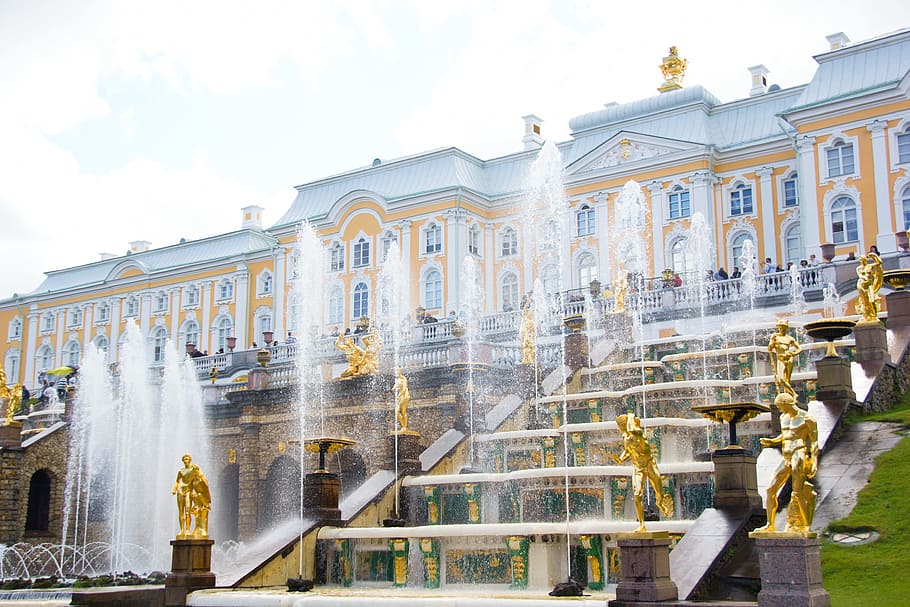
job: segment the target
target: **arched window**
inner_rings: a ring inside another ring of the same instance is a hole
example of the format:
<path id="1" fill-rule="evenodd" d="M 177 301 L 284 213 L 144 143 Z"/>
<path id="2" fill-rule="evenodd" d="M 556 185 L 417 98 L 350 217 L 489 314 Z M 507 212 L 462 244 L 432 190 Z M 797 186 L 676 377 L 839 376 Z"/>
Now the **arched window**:
<path id="1" fill-rule="evenodd" d="M 518 251 L 518 244 L 517 233 L 512 227 L 506 227 L 501 233 L 500 239 L 501 239 L 500 253 L 502 257 L 507 257 L 517 255 Z"/>
<path id="2" fill-rule="evenodd" d="M 832 239 L 835 244 L 841 244 L 858 240 L 858 228 L 856 204 L 851 198 L 844 196 L 837 199 L 832 203 L 830 211 L 830 221 L 832 233 Z"/>
<path id="3" fill-rule="evenodd" d="M 576 220 L 577 236 L 586 236 L 594 234 L 596 229 L 595 216 L 595 210 L 586 204 L 582 204 L 576 215 Z"/>
<path id="4" fill-rule="evenodd" d="M 301 254 L 299 249 L 295 248 L 291 252 L 289 256 L 289 270 L 288 275 L 289 279 L 294 279 L 298 278 L 300 271 L 300 266 Z"/>
<path id="5" fill-rule="evenodd" d="M 898 163 L 906 163 L 910 162 L 910 124 L 902 132 L 896 136 L 898 152 Z"/>
<path id="6" fill-rule="evenodd" d="M 501 285 L 501 293 L 502 307 L 503 311 L 508 311 L 517 310 L 520 302 L 519 295 L 519 286 L 517 277 L 513 272 L 508 272 L 503 275 Z"/>
<path id="7" fill-rule="evenodd" d="M 215 351 L 227 349 L 227 338 L 233 335 L 233 323 L 231 317 L 225 316 L 218 321 L 215 348 L 214 346 Z"/>
<path id="8" fill-rule="evenodd" d="M 429 254 L 441 252 L 442 246 L 442 229 L 438 224 L 430 223 L 427 227 L 425 233 L 425 253 Z"/>
<path id="9" fill-rule="evenodd" d="M 53 368 L 54 356 L 53 349 L 48 344 L 43 344 L 36 350 L 36 367 L 39 372 Z"/>
<path id="10" fill-rule="evenodd" d="M 442 308 L 442 278 L 440 273 L 436 270 L 432 270 L 426 274 L 424 281 L 424 305 L 427 310 L 433 310 Z"/>
<path id="11" fill-rule="evenodd" d="M 798 177 L 797 172 L 793 172 L 782 181 L 782 190 L 783 206 L 787 208 L 798 206 Z"/>
<path id="12" fill-rule="evenodd" d="M 837 138 L 826 151 L 827 164 L 828 168 L 828 177 L 834 177 L 851 174 L 855 172 L 855 167 L 853 145 Z"/>
<path id="13" fill-rule="evenodd" d="M 588 286 L 590 282 L 596 279 L 598 275 L 598 268 L 596 260 L 593 254 L 589 253 L 583 253 L 578 258 L 577 263 L 578 277 L 579 281 L 578 286 L 583 287 Z"/>
<path id="14" fill-rule="evenodd" d="M 81 350 L 81 346 L 79 342 L 75 340 L 68 341 L 63 349 L 63 365 L 73 367 L 79 365 Z"/>
<path id="15" fill-rule="evenodd" d="M 329 318 L 328 322 L 332 324 L 343 323 L 344 319 L 344 301 L 343 290 L 339 287 L 335 287 L 330 291 L 328 304 Z"/>
<path id="16" fill-rule="evenodd" d="M 185 343 L 191 343 L 198 346 L 200 345 L 199 324 L 194 320 L 185 322 L 183 330 Z"/>
<path id="17" fill-rule="evenodd" d="M 51 498 L 51 475 L 45 470 L 38 470 L 30 478 L 25 531 L 44 532 L 49 531 L 49 518 Z"/>
<path id="18" fill-rule="evenodd" d="M 99 335 L 95 337 L 93 342 L 94 346 L 101 354 L 104 361 L 108 360 L 109 346 L 109 342 L 108 338 L 104 335 Z"/>
<path id="19" fill-rule="evenodd" d="M 370 242 L 365 238 L 362 237 L 354 243 L 353 250 L 353 267 L 364 267 L 370 265 Z"/>
<path id="20" fill-rule="evenodd" d="M 731 259 L 730 266 L 742 266 L 742 262 L 741 260 L 743 253 L 744 242 L 753 240 L 750 234 L 744 232 L 736 236 L 733 240 L 731 246 Z"/>
<path id="21" fill-rule="evenodd" d="M 669 212 L 669 219 L 676 219 L 690 217 L 691 209 L 690 195 L 689 191 L 678 185 L 671 190 L 668 196 Z"/>
<path id="22" fill-rule="evenodd" d="M 369 292 L 366 283 L 360 282 L 355 287 L 353 293 L 353 305 L 352 309 L 354 319 L 369 315 Z"/>
<path id="23" fill-rule="evenodd" d="M 273 331 L 272 324 L 272 319 L 271 315 L 267 314 L 262 314 L 257 319 L 257 324 L 258 334 L 262 334 L 266 332 Z"/>
<path id="24" fill-rule="evenodd" d="M 165 355 L 165 350 L 167 338 L 167 332 L 164 327 L 158 326 L 151 330 L 151 337 L 153 352 L 153 363 L 160 363 L 164 361 Z"/>
<path id="25" fill-rule="evenodd" d="M 330 271 L 336 272 L 343 271 L 345 266 L 344 253 L 344 249 L 342 245 L 336 242 L 330 249 Z"/>
<path id="26" fill-rule="evenodd" d="M 903 225 L 905 230 L 910 229 L 910 185 L 903 190 L 901 194 L 903 218 Z"/>
<path id="27" fill-rule="evenodd" d="M 233 280 L 226 278 L 218 282 L 217 293 L 217 301 L 225 301 L 233 298 L 234 286 Z"/>
<path id="28" fill-rule="evenodd" d="M 273 283 L 272 274 L 266 270 L 259 275 L 257 279 L 257 295 L 268 295 L 272 293 L 273 287 Z"/>
<path id="29" fill-rule="evenodd" d="M 753 201 L 752 188 L 742 184 L 738 184 L 730 193 L 730 216 L 751 214 L 753 211 Z"/>
<path id="30" fill-rule="evenodd" d="M 19 317 L 15 317 L 10 323 L 9 328 L 9 339 L 16 339 L 21 338 L 22 334 L 22 321 Z"/>
<path id="31" fill-rule="evenodd" d="M 159 291 L 155 296 L 155 312 L 166 312 L 169 307 L 169 298 L 168 294 L 164 291 Z"/>
<path id="32" fill-rule="evenodd" d="M 681 274 L 685 274 L 689 272 L 688 261 L 686 253 L 686 238 L 678 238 L 671 243 L 669 256 L 671 264 L 671 268 L 677 273 Z"/>
<path id="33" fill-rule="evenodd" d="M 558 292 L 560 287 L 559 272 L 558 267 L 554 264 L 550 264 L 545 266 L 541 269 L 540 278 L 543 288 L 546 293 L 554 293 Z"/>
<path id="34" fill-rule="evenodd" d="M 17 382 L 19 374 L 19 370 L 20 354 L 18 350 L 12 350 L 7 353 L 5 359 L 4 369 L 7 375 L 8 381 L 12 384 Z"/>
<path id="35" fill-rule="evenodd" d="M 468 252 L 474 255 L 480 255 L 480 228 L 475 224 L 468 229 Z"/>
<path id="36" fill-rule="evenodd" d="M 793 223 L 786 231 L 784 235 L 784 242 L 785 260 L 798 265 L 803 255 L 803 249 L 801 229 L 799 223 Z"/>

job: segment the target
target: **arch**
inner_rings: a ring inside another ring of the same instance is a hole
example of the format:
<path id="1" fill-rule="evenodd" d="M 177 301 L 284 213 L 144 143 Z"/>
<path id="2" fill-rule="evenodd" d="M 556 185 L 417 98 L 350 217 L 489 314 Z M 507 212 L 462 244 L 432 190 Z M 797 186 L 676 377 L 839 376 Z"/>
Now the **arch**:
<path id="1" fill-rule="evenodd" d="M 741 261 L 744 246 L 747 241 L 751 241 L 754 247 L 755 241 L 754 233 L 744 230 L 740 230 L 731 238 L 729 247 L 730 257 L 729 267 L 740 267 L 743 265 Z"/>
<path id="2" fill-rule="evenodd" d="M 53 368 L 54 360 L 54 352 L 52 347 L 48 344 L 43 344 L 38 347 L 35 354 L 36 362 L 36 369 L 39 373 L 47 370 Z"/>
<path id="3" fill-rule="evenodd" d="M 441 309 L 443 300 L 442 296 L 443 292 L 443 285 L 442 274 L 434 268 L 426 272 L 423 281 L 424 306 L 428 311 Z"/>
<path id="4" fill-rule="evenodd" d="M 836 133 L 820 148 L 824 155 L 825 178 L 830 179 L 841 178 L 858 173 L 858 158 L 856 152 L 856 138 L 846 136 L 842 133 Z"/>
<path id="5" fill-rule="evenodd" d="M 141 274 L 149 274 L 149 269 L 145 264 L 135 259 L 127 259 L 119 262 L 112 267 L 105 279 L 106 282 L 122 278 L 126 278 Z"/>
<path id="6" fill-rule="evenodd" d="M 352 292 L 352 318 L 357 319 L 363 316 L 369 316 L 369 288 L 366 282 L 358 282 L 355 286 Z"/>
<path id="7" fill-rule="evenodd" d="M 70 339 L 64 346 L 62 351 L 63 355 L 62 363 L 66 366 L 74 367 L 79 365 L 81 354 L 81 345 L 79 341 L 75 339 Z"/>
<path id="8" fill-rule="evenodd" d="M 371 263 L 371 239 L 361 234 L 352 244 L 352 268 L 363 268 L 370 267 Z"/>
<path id="9" fill-rule="evenodd" d="M 163 290 L 156 292 L 154 299 L 154 312 L 159 313 L 167 312 L 169 308 L 169 296 L 167 292 Z"/>
<path id="10" fill-rule="evenodd" d="M 259 493 L 263 498 L 259 503 L 259 509 L 258 526 L 260 530 L 268 529 L 280 522 L 299 516 L 301 496 L 299 492 L 300 480 L 300 466 L 298 462 L 288 455 L 281 455 L 275 459 L 269 467 L 268 472 Z"/>
<path id="11" fill-rule="evenodd" d="M 349 192 L 338 198 L 332 205 L 326 214 L 327 219 L 334 225 L 339 225 L 339 232 L 343 232 L 352 217 L 360 212 L 366 212 L 374 216 L 381 224 L 386 205 L 386 199 L 378 193 L 370 190 L 357 189 Z"/>
<path id="12" fill-rule="evenodd" d="M 910 229 L 910 185 L 909 185 L 903 189 L 899 198 L 901 207 L 901 213 L 897 216 L 901 218 L 901 222 L 900 226 L 902 230 Z"/>
<path id="13" fill-rule="evenodd" d="M 426 255 L 433 255 L 442 252 L 443 246 L 443 232 L 441 224 L 431 220 L 425 227 L 421 229 L 421 234 L 423 245 L 421 249 L 421 254 Z"/>
<path id="14" fill-rule="evenodd" d="M 218 509 L 215 517 L 212 536 L 217 537 L 220 541 L 237 540 L 239 536 L 239 513 L 240 501 L 239 478 L 239 464 L 228 464 L 219 472 L 215 498 Z"/>
<path id="15" fill-rule="evenodd" d="M 56 327 L 56 322 L 55 313 L 48 311 L 41 315 L 40 327 L 40 331 L 43 333 L 53 332 Z"/>
<path id="16" fill-rule="evenodd" d="M 779 177 L 779 196 L 780 202 L 779 209 L 795 208 L 799 206 L 799 192 L 798 173 L 795 169 L 786 171 Z"/>
<path id="17" fill-rule="evenodd" d="M 102 359 L 107 362 L 109 353 L 109 340 L 107 336 L 103 334 L 98 334 L 94 339 L 92 343 L 95 348 L 102 354 Z"/>
<path id="18" fill-rule="evenodd" d="M 833 243 L 837 245 L 853 242 L 858 242 L 860 238 L 860 216 L 856 200 L 848 195 L 842 195 L 835 198 L 831 203 L 826 214 L 826 229 Z"/>
<path id="19" fill-rule="evenodd" d="M 398 236 L 393 230 L 386 230 L 381 237 L 381 259 L 384 263 L 393 244 L 398 243 Z"/>
<path id="20" fill-rule="evenodd" d="M 892 156 L 894 165 L 905 164 L 910 163 L 910 120 L 904 119 L 892 130 Z"/>
<path id="21" fill-rule="evenodd" d="M 910 216 L 905 213 L 906 206 L 903 201 L 910 196 L 910 172 L 904 171 L 895 181 L 893 187 L 893 199 L 896 231 L 910 229 Z"/>
<path id="22" fill-rule="evenodd" d="M 518 310 L 520 303 L 520 295 L 518 275 L 512 271 L 504 271 L 500 278 L 500 293 L 501 307 L 503 311 L 509 311 Z"/>
<path id="23" fill-rule="evenodd" d="M 200 338 L 200 331 L 198 322 L 193 319 L 187 319 L 181 326 L 178 332 L 180 341 L 184 343 L 192 343 L 195 345 L 201 345 Z"/>
<path id="24" fill-rule="evenodd" d="M 585 250 L 577 255 L 575 263 L 579 289 L 587 286 L 594 280 L 598 278 L 598 266 L 596 256 L 590 251 Z"/>
<path id="25" fill-rule="evenodd" d="M 188 285 L 184 291 L 184 308 L 195 307 L 199 305 L 200 299 L 200 288 L 196 285 Z"/>
<path id="26" fill-rule="evenodd" d="M 475 255 L 480 255 L 482 238 L 481 237 L 481 231 L 479 225 L 473 222 L 468 228 L 467 239 L 467 248 L 469 253 Z"/>
<path id="27" fill-rule="evenodd" d="M 12 384 L 18 381 L 20 366 L 20 351 L 17 349 L 9 349 L 6 354 L 3 367 L 7 375 L 8 381 Z"/>
<path id="28" fill-rule="evenodd" d="M 213 324 L 213 345 L 211 346 L 214 351 L 223 350 L 227 349 L 227 338 L 233 335 L 233 328 L 234 324 L 231 315 L 223 314 L 218 316 Z"/>
<path id="29" fill-rule="evenodd" d="M 344 291 L 342 287 L 336 285 L 330 289 L 328 297 L 328 324 L 337 324 L 344 323 Z"/>
<path id="30" fill-rule="evenodd" d="M 269 331 L 274 331 L 272 311 L 271 307 L 263 305 L 258 307 L 253 314 L 253 330 L 254 340 L 257 341 L 262 334 Z"/>
<path id="31" fill-rule="evenodd" d="M 678 236 L 671 239 L 668 245 L 666 258 L 669 262 L 669 266 L 674 272 L 683 275 L 695 269 L 688 267 L 691 265 L 687 253 L 687 244 L 688 238 L 685 236 Z"/>
<path id="32" fill-rule="evenodd" d="M 108 302 L 104 301 L 97 304 L 96 309 L 95 323 L 97 324 L 108 323 L 110 320 L 110 314 L 111 308 Z"/>
<path id="33" fill-rule="evenodd" d="M 740 179 L 734 179 L 726 190 L 728 202 L 727 210 L 730 217 L 741 216 L 750 216 L 754 214 L 756 207 L 754 193 L 755 191 L 753 183 Z"/>
<path id="34" fill-rule="evenodd" d="M 545 293 L 557 293 L 560 289 L 560 275 L 559 268 L 556 263 L 550 262 L 541 267 L 539 275 L 540 280 Z"/>
<path id="35" fill-rule="evenodd" d="M 124 302 L 123 307 L 123 318 L 128 318 L 137 317 L 139 314 L 139 301 L 137 297 L 133 295 L 129 295 Z"/>
<path id="36" fill-rule="evenodd" d="M 234 296 L 234 281 L 230 278 L 226 277 L 217 282 L 216 293 L 216 301 L 222 302 L 231 300 Z"/>
<path id="37" fill-rule="evenodd" d="M 49 532 L 49 527 L 52 481 L 52 477 L 49 471 L 45 469 L 40 469 L 33 474 L 30 479 L 27 506 L 25 532 Z"/>
<path id="38" fill-rule="evenodd" d="M 345 268 L 345 248 L 341 242 L 335 241 L 329 248 L 329 252 L 328 256 L 329 260 L 329 270 L 333 272 L 342 272 Z"/>
<path id="39" fill-rule="evenodd" d="M 787 226 L 782 226 L 782 230 L 781 250 L 783 253 L 784 262 L 791 262 L 797 266 L 804 253 L 801 228 L 799 221 L 790 221 Z"/>
<path id="40" fill-rule="evenodd" d="M 155 326 L 150 333 L 150 339 L 152 346 L 152 361 L 155 363 L 160 363 L 164 362 L 166 350 L 166 344 L 168 335 L 165 327 L 161 326 Z"/>

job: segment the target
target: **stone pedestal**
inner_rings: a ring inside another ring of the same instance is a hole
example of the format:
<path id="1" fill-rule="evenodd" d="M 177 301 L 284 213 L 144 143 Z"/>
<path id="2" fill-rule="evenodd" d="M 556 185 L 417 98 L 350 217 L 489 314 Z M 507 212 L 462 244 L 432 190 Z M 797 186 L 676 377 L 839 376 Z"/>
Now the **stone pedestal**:
<path id="1" fill-rule="evenodd" d="M 728 448 L 717 450 L 712 453 L 712 460 L 714 464 L 715 490 L 713 505 L 715 509 L 734 509 L 749 508 L 755 510 L 762 510 L 762 499 L 757 490 L 756 458 L 751 452 L 741 448 Z"/>
<path id="2" fill-rule="evenodd" d="M 589 366 L 589 341 L 587 335 L 582 332 L 577 333 L 573 332 L 566 335 L 564 340 L 565 352 L 565 363 L 570 368 L 573 373 L 581 368 Z"/>
<path id="3" fill-rule="evenodd" d="M 758 552 L 762 588 L 758 596 L 758 607 L 828 607 L 831 603 L 829 594 L 823 589 L 820 556 L 821 541 L 817 538 L 792 537 L 781 534 L 753 534 Z"/>
<path id="4" fill-rule="evenodd" d="M 170 543 L 172 547 L 172 561 L 171 570 L 165 579 L 165 605 L 169 607 L 186 605 L 186 596 L 192 591 L 215 587 L 215 575 L 211 571 L 211 551 L 214 541 L 209 539 L 190 539 L 186 540 L 172 540 Z"/>
<path id="5" fill-rule="evenodd" d="M 847 359 L 840 357 L 825 357 L 815 362 L 817 373 L 817 385 L 816 400 L 824 402 L 835 400 L 855 400 L 855 393 L 852 388 L 852 379 L 850 369 L 850 363 Z"/>
<path id="6" fill-rule="evenodd" d="M 609 602 L 610 607 L 630 607 L 639 603 L 648 602 L 673 601 L 678 600 L 678 589 L 670 578 L 669 555 L 670 538 L 668 532 L 646 532 L 642 533 L 617 534 L 617 543 L 620 550 L 621 570 L 621 579 L 616 588 L 616 599 Z"/>
<path id="7" fill-rule="evenodd" d="M 415 475 L 421 473 L 421 465 L 419 459 L 421 448 L 419 444 L 420 435 L 415 431 L 405 430 L 393 434 L 389 436 L 389 452 L 394 456 L 397 436 L 398 458 L 398 469 L 400 474 L 407 475 Z"/>
<path id="8" fill-rule="evenodd" d="M 522 400 L 527 400 L 533 398 L 536 394 L 536 386 L 539 379 L 535 365 L 527 363 L 521 363 L 514 366 L 514 380 L 516 392 Z"/>
<path id="9" fill-rule="evenodd" d="M 269 372 L 267 368 L 263 367 L 255 367 L 248 372 L 248 390 L 263 390 L 269 387 Z"/>
<path id="10" fill-rule="evenodd" d="M 885 296 L 888 315 L 887 320 L 887 325 L 889 329 L 898 329 L 910 327 L 910 291 L 895 291 Z"/>
<path id="11" fill-rule="evenodd" d="M 887 346 L 886 330 L 883 324 L 877 321 L 862 321 L 856 324 L 853 330 L 855 341 L 855 357 L 858 362 L 863 363 L 868 362 L 887 363 L 891 361 Z"/>
<path id="12" fill-rule="evenodd" d="M 0 447 L 8 448 L 21 446 L 21 435 L 22 425 L 18 422 L 12 422 L 14 423 L 0 425 Z"/>
<path id="13" fill-rule="evenodd" d="M 338 525 L 341 521 L 341 512 L 339 508 L 339 501 L 340 481 L 338 475 L 328 472 L 317 472 L 306 474 L 305 478 L 302 498 L 303 502 L 304 518 L 312 517 L 324 524 Z"/>

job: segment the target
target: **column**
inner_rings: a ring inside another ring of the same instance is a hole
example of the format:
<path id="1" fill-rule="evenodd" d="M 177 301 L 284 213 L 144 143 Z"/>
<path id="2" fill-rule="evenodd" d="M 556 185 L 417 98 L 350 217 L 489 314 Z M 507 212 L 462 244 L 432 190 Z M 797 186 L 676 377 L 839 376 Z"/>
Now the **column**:
<path id="1" fill-rule="evenodd" d="M 494 263 L 496 254 L 495 249 L 495 245 L 494 232 L 492 224 L 485 224 L 483 233 L 484 243 L 483 247 L 485 274 L 484 278 L 485 302 L 485 308 L 484 313 L 489 314 L 495 312 L 495 267 Z M 522 293 L 529 292 L 534 286 L 527 283 L 522 283 Z"/>
<path id="2" fill-rule="evenodd" d="M 278 335 L 284 334 L 284 322 L 286 283 L 286 263 L 283 249 L 280 247 L 275 247 L 272 252 L 274 268 L 272 324 L 273 331 Z M 254 334 L 253 341 L 259 342 L 262 338 L 258 335 Z"/>
<path id="3" fill-rule="evenodd" d="M 647 188 L 650 194 L 650 201 L 652 229 L 653 273 L 651 274 L 658 277 L 667 264 L 665 258 L 665 245 L 663 234 L 665 202 L 663 196 L 663 190 L 662 185 L 659 181 L 655 180 L 647 184 Z"/>
<path id="4" fill-rule="evenodd" d="M 608 254 L 610 241 L 609 237 L 608 206 L 607 202 L 608 198 L 606 192 L 598 192 L 594 198 L 594 203 L 593 207 L 595 211 L 596 229 L 598 252 L 598 278 L 603 284 L 609 282 L 610 270 L 610 258 Z"/>
<path id="5" fill-rule="evenodd" d="M 23 381 L 29 384 L 34 381 L 35 375 L 35 360 L 38 338 L 38 327 L 40 320 L 37 310 L 37 306 L 33 303 L 26 317 L 27 323 L 27 339 L 25 353 L 25 375 Z M 26 335 L 24 327 L 22 335 Z"/>
<path id="6" fill-rule="evenodd" d="M 461 269 L 463 261 L 467 253 L 466 230 L 466 224 L 467 212 L 461 209 L 452 209 L 447 212 L 447 224 L 448 240 L 446 244 L 448 268 L 447 285 L 447 305 L 444 314 L 449 310 L 457 310 L 460 298 L 461 284 Z"/>
<path id="7" fill-rule="evenodd" d="M 149 292 L 139 294 L 140 304 L 140 314 L 139 325 L 141 334 L 147 341 L 151 325 L 151 317 L 152 299 L 153 295 Z"/>
<path id="8" fill-rule="evenodd" d="M 716 224 L 715 215 L 714 195 L 712 186 L 714 181 L 714 176 L 713 172 L 705 170 L 693 172 L 691 179 L 693 185 L 692 206 L 692 213 L 700 212 L 705 218 L 706 224 L 711 228 L 712 234 Z"/>
<path id="9" fill-rule="evenodd" d="M 237 339 L 237 348 L 241 350 L 245 349 L 247 344 L 249 320 L 249 313 L 250 279 L 248 270 L 244 270 L 234 274 L 235 282 L 235 312 L 234 335 Z M 283 343 L 285 340 L 285 333 L 276 333 L 276 337 Z"/>
<path id="10" fill-rule="evenodd" d="M 876 243 L 880 251 L 892 251 L 897 249 L 892 216 L 892 205 L 889 193 L 888 174 L 888 166 L 886 150 L 886 134 L 887 122 L 883 120 L 876 120 L 867 126 L 867 130 L 871 133 L 873 157 L 873 167 L 875 198 L 875 205 L 877 217 L 877 230 Z"/>
<path id="11" fill-rule="evenodd" d="M 66 319 L 66 309 L 62 309 L 55 312 L 56 316 L 56 342 L 54 356 L 54 366 L 57 367 L 62 366 L 62 350 L 64 342 Z"/>
<path id="12" fill-rule="evenodd" d="M 800 218 L 805 253 L 804 257 L 814 254 L 821 258 L 820 244 L 822 236 L 818 204 L 817 189 L 817 180 L 815 158 L 815 137 L 803 135 L 797 137 L 798 179 Z"/>
<path id="13" fill-rule="evenodd" d="M 211 313 L 213 281 L 207 281 L 202 284 L 201 305 L 201 310 L 202 314 L 199 338 L 200 344 L 197 344 L 197 348 L 201 351 L 207 351 L 209 347 L 211 328 Z"/>
<path id="14" fill-rule="evenodd" d="M 760 260 L 769 257 L 773 259 L 778 259 L 782 262 L 786 261 L 776 254 L 775 220 L 776 214 L 773 200 L 772 179 L 773 168 L 765 166 L 756 171 L 756 175 L 759 179 L 759 201 L 761 228 L 761 246 L 756 248 Z M 727 267 L 738 265 L 738 260 L 731 260 Z"/>

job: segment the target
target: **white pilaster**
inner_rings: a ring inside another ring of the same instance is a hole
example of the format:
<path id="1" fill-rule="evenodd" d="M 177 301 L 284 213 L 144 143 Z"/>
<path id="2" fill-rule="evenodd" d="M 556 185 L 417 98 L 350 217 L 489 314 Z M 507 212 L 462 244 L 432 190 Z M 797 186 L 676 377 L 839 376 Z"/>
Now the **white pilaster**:
<path id="1" fill-rule="evenodd" d="M 249 306 L 250 288 L 250 277 L 247 269 L 234 274 L 235 282 L 235 312 L 234 335 L 237 339 L 237 349 L 246 349 L 248 341 Z M 283 342 L 285 333 L 276 333 L 276 336 Z M 316 296 L 323 296 L 322 292 Z"/>
<path id="2" fill-rule="evenodd" d="M 485 224 L 483 229 L 484 245 L 483 249 L 485 273 L 484 278 L 484 288 L 486 295 L 484 305 L 484 313 L 493 313 L 496 299 L 495 294 L 495 268 L 494 266 L 495 254 L 494 232 L 492 224 Z M 525 282 L 520 285 L 522 292 L 527 292 L 531 290 L 532 286 Z"/>
<path id="3" fill-rule="evenodd" d="M 120 312 L 121 304 L 121 297 L 113 297 L 109 300 L 110 306 L 110 335 L 108 353 L 108 363 L 118 362 L 119 358 L 119 340 L 121 321 L 122 321 Z"/>
<path id="4" fill-rule="evenodd" d="M 608 215 L 609 209 L 607 201 L 608 198 L 606 192 L 598 192 L 594 198 L 595 222 L 598 254 L 598 276 L 602 283 L 609 281 L 610 271 L 609 243 L 610 245 Z"/>
<path id="5" fill-rule="evenodd" d="M 38 338 L 38 327 L 40 320 L 36 307 L 33 304 L 26 318 L 27 324 L 27 328 L 23 330 L 23 334 L 27 336 L 25 355 L 25 375 L 23 381 L 28 382 L 33 381 L 36 374 L 35 366 L 36 360 L 35 360 Z"/>
<path id="6" fill-rule="evenodd" d="M 200 344 L 197 344 L 197 349 L 204 351 L 208 350 L 209 344 L 209 337 L 211 333 L 211 314 L 213 281 L 207 281 L 202 284 L 201 303 L 202 316 L 199 337 Z"/>
<path id="7" fill-rule="evenodd" d="M 56 310 L 56 343 L 54 355 L 54 366 L 57 367 L 62 366 L 62 351 L 66 330 L 66 309 Z"/>
<path id="8" fill-rule="evenodd" d="M 272 252 L 274 268 L 273 295 L 272 326 L 276 335 L 285 335 L 284 325 L 285 311 L 285 297 L 287 289 L 286 280 L 286 264 L 284 250 L 280 247 L 275 247 Z M 254 334 L 252 340 L 258 343 L 262 340 L 261 336 Z"/>
<path id="9" fill-rule="evenodd" d="M 184 345 L 178 341 L 178 336 L 180 321 L 180 304 L 181 290 L 178 286 L 168 291 L 169 303 L 169 310 L 171 321 L 170 335 L 182 357 L 184 351 Z"/>
<path id="10" fill-rule="evenodd" d="M 713 234 L 713 227 L 718 223 L 715 219 L 715 215 L 714 194 L 712 186 L 714 181 L 714 176 L 713 172 L 705 170 L 701 170 L 693 173 L 691 179 L 693 185 L 692 206 L 692 213 L 700 212 L 704 216 L 706 223 L 711 229 Z"/>
<path id="11" fill-rule="evenodd" d="M 461 287 L 461 266 L 466 253 L 466 212 L 460 209 L 451 209 L 446 212 L 447 239 L 445 244 L 447 267 L 447 274 L 445 288 L 446 307 L 442 312 L 443 316 L 450 310 L 458 309 Z"/>
<path id="12" fill-rule="evenodd" d="M 887 122 L 883 120 L 876 120 L 867 126 L 867 130 L 871 133 L 873 157 L 873 167 L 875 198 L 875 206 L 877 214 L 877 230 L 876 243 L 880 251 L 891 251 L 896 250 L 896 238 L 894 234 L 894 223 L 892 218 L 893 208 L 889 194 L 887 154 L 886 153 L 886 136 Z"/>
<path id="13" fill-rule="evenodd" d="M 656 276 L 660 274 L 666 265 L 665 257 L 663 232 L 665 207 L 665 203 L 662 185 L 659 181 L 653 179 L 646 187 L 649 193 L 650 199 L 652 238 L 652 252 L 653 262 L 652 275 Z M 609 277 L 611 281 L 613 277 Z"/>
<path id="14" fill-rule="evenodd" d="M 412 275 L 412 269 L 411 265 L 412 259 L 411 245 L 412 237 L 411 232 L 412 220 L 401 220 L 397 225 L 400 231 L 399 240 L 400 245 L 402 273 L 409 286 L 409 291 L 407 300 L 412 303 L 412 308 L 417 308 L 412 302 L 419 301 L 419 285 L 416 294 L 413 286 L 417 284 L 417 277 Z M 414 309 L 406 311 L 410 315 L 414 315 Z M 347 294 L 344 298 L 346 307 L 348 300 Z M 349 318 L 346 314 L 345 318 Z"/>
<path id="15" fill-rule="evenodd" d="M 537 263 L 537 254 L 536 235 L 534 229 L 535 222 L 532 217 L 526 217 L 523 221 L 519 221 L 519 228 L 515 230 L 519 237 L 518 252 L 523 268 L 524 275 L 523 280 L 524 284 L 528 286 L 528 290 L 533 289 L 536 267 L 536 272 L 539 276 L 541 269 Z M 494 252 L 496 256 L 500 255 L 502 249 L 496 248 Z M 501 243 L 496 243 L 493 247 L 499 247 Z"/>
<path id="16" fill-rule="evenodd" d="M 87 353 L 91 343 L 92 335 L 94 304 L 86 304 L 83 308 L 83 328 L 82 351 L 83 360 Z"/>
<path id="17" fill-rule="evenodd" d="M 820 246 L 822 235 L 820 227 L 819 204 L 817 194 L 817 180 L 815 152 L 815 137 L 805 135 L 797 137 L 798 177 L 800 220 L 805 250 L 804 259 L 814 253 L 820 260 L 821 256 Z"/>
<path id="18" fill-rule="evenodd" d="M 777 239 L 775 235 L 775 224 L 776 212 L 773 200 L 772 179 L 773 168 L 765 166 L 756 171 L 756 175 L 759 179 L 759 201 L 762 241 L 757 248 L 759 259 L 770 257 L 774 259 L 783 259 L 776 252 Z M 738 260 L 731 260 L 726 267 L 737 265 Z"/>

